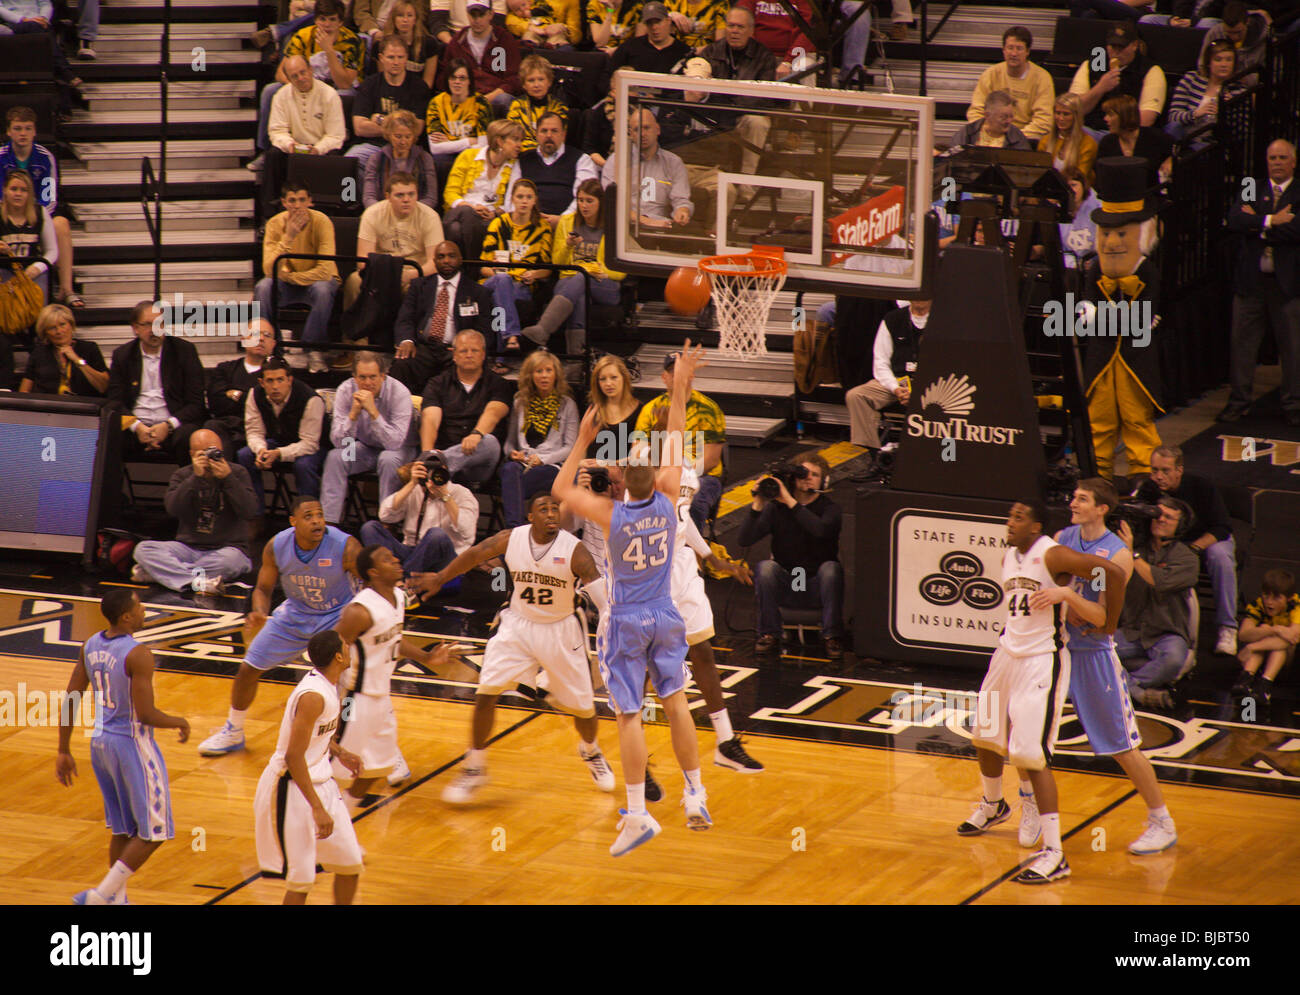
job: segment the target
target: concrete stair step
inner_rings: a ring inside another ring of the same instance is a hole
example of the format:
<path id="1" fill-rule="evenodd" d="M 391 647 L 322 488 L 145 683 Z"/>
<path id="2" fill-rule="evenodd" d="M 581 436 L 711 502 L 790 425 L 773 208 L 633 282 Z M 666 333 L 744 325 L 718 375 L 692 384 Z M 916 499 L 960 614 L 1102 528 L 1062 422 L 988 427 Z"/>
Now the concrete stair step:
<path id="1" fill-rule="evenodd" d="M 213 247 L 235 245 L 246 245 L 251 249 L 255 247 L 255 230 L 251 228 L 243 229 L 187 229 L 168 226 L 164 219 L 161 243 L 165 246 L 177 246 L 188 245 Z M 140 231 L 77 232 L 75 239 L 77 249 L 106 248 L 120 247 L 137 249 L 143 252 L 152 253 L 152 244 L 141 214 Z"/>
<path id="2" fill-rule="evenodd" d="M 98 110 L 74 110 L 69 120 L 70 125 L 126 126 L 159 126 L 159 114 L 157 108 L 151 110 L 118 110 L 114 111 Z M 169 107 L 169 125 L 208 124 L 214 120 L 213 112 L 197 109 L 183 109 L 172 111 Z M 257 119 L 257 108 L 222 109 L 220 116 L 221 121 L 227 123 L 255 123 Z"/>
<path id="3" fill-rule="evenodd" d="M 122 66 L 128 65 L 157 66 L 160 50 L 160 44 L 156 39 L 153 45 L 137 51 L 106 51 L 101 54 L 96 41 L 97 65 Z M 209 48 L 205 44 L 204 48 L 206 65 L 237 65 L 255 67 L 261 64 L 261 53 L 250 49 L 239 49 L 222 50 Z M 169 63 L 189 65 L 198 57 L 193 50 L 197 45 L 183 43 L 173 40 L 169 53 Z"/>
<path id="4" fill-rule="evenodd" d="M 732 386 L 728 393 L 734 393 L 738 387 L 746 391 L 762 390 L 770 396 L 782 396 L 787 392 L 793 392 L 792 377 L 792 356 L 787 353 L 772 353 L 746 360 L 714 348 L 706 348 L 703 355 L 707 362 L 696 380 L 730 381 Z M 670 345 L 646 343 L 641 346 L 634 355 L 643 372 L 642 384 L 647 380 L 646 371 L 661 370 L 665 356 L 677 348 Z M 775 387 L 780 391 L 774 395 L 769 392 Z"/>
<path id="5" fill-rule="evenodd" d="M 253 155 L 253 138 L 246 139 L 175 141 L 168 142 L 168 163 L 171 168 L 207 170 L 238 168 L 241 159 Z M 151 157 L 156 171 L 160 158 L 160 146 L 158 142 L 98 142 L 94 143 L 73 143 L 72 148 L 86 170 L 97 172 L 138 168 L 140 160 L 146 156 Z"/>
<path id="6" fill-rule="evenodd" d="M 61 186 L 68 187 L 119 185 L 138 188 L 140 180 L 138 160 L 135 169 L 68 171 L 60 176 Z M 248 183 L 253 181 L 253 176 L 248 170 L 236 167 L 220 169 L 169 169 L 167 178 L 168 184 L 195 184 Z"/>
<path id="7" fill-rule="evenodd" d="M 170 225 L 178 225 L 187 230 L 202 229 L 212 231 L 239 228 L 243 218 L 253 219 L 254 201 L 250 199 L 199 201 L 169 201 L 162 205 L 164 232 Z M 75 209 L 76 217 L 86 233 L 94 233 L 147 231 L 142 211 L 137 201 L 79 203 Z"/>
<path id="8" fill-rule="evenodd" d="M 784 429 L 788 423 L 788 419 L 748 416 L 726 415 L 727 440 L 729 444 L 756 447 L 760 446 Z"/>
<path id="9" fill-rule="evenodd" d="M 164 263 L 162 267 L 162 291 L 168 295 L 178 292 L 197 299 L 232 300 L 247 300 L 252 290 L 254 275 L 252 261 L 235 261 Z M 130 306 L 153 292 L 153 265 L 149 263 L 78 264 L 74 268 L 74 278 L 88 298 L 93 296 L 96 307 L 119 306 L 102 303 L 108 297 L 135 296 L 125 306 Z"/>
<path id="10" fill-rule="evenodd" d="M 973 5 L 961 4 L 936 36 L 932 44 L 945 45 L 989 46 L 1000 51 L 1002 31 L 1012 24 L 1024 25 L 1031 31 L 1034 40 L 1033 49 L 1039 53 L 1050 51 L 1053 42 L 1056 19 L 1064 14 L 1065 10 L 1036 9 L 1017 6 L 1013 9 L 1003 6 Z M 930 12 L 929 26 L 932 31 L 942 11 L 937 5 Z M 908 37 L 909 42 L 917 37 L 912 33 Z M 886 53 L 892 47 L 886 44 Z"/>
<path id="11" fill-rule="evenodd" d="M 819 424 L 844 426 L 850 424 L 847 408 L 841 404 L 831 404 L 820 402 L 810 402 L 800 401 L 799 408 L 801 419 L 805 421 L 814 421 Z"/>

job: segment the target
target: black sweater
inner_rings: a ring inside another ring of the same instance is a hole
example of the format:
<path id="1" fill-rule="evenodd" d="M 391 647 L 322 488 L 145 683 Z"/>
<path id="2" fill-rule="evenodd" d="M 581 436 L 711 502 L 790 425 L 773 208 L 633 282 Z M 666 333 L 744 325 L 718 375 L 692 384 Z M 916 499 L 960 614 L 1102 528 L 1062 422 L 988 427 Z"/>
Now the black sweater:
<path id="1" fill-rule="evenodd" d="M 769 533 L 772 537 L 772 558 L 786 570 L 802 566 L 807 574 L 814 575 L 824 561 L 839 559 L 838 546 L 842 522 L 842 510 L 828 496 L 822 495 L 808 504 L 789 509 L 779 501 L 769 501 L 761 512 L 751 509 L 741 528 L 739 542 L 742 546 L 751 546 Z"/>
<path id="2" fill-rule="evenodd" d="M 1191 507 L 1195 519 L 1183 532 L 1183 540 L 1190 543 L 1207 532 L 1211 533 L 1218 542 L 1232 537 L 1229 514 L 1223 498 L 1217 487 L 1207 479 L 1190 473 L 1184 473 L 1178 488 L 1167 492 L 1167 496 L 1181 500 Z M 1145 500 L 1155 501 L 1163 495 L 1152 481 L 1147 481 L 1141 490 L 1141 497 Z"/>

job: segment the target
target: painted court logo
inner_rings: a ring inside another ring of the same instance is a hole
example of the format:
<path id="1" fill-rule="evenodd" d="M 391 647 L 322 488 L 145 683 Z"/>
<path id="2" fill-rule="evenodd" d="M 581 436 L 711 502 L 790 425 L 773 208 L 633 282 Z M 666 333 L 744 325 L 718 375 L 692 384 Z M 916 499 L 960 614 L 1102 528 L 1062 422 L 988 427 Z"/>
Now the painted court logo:
<path id="1" fill-rule="evenodd" d="M 966 552 L 952 551 L 941 558 L 938 573 L 926 575 L 920 582 L 919 592 L 926 601 L 937 606 L 949 606 L 961 601 L 973 609 L 987 611 L 998 607 L 1002 600 L 1002 591 L 998 584 L 983 576 L 983 564 L 979 557 Z"/>

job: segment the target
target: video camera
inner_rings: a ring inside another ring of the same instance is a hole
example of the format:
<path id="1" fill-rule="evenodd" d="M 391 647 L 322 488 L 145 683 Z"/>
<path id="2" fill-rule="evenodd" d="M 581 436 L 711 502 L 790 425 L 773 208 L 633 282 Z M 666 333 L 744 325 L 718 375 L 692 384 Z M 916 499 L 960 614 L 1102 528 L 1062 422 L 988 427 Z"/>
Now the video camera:
<path id="1" fill-rule="evenodd" d="M 1148 535 L 1151 522 L 1160 517 L 1161 507 L 1157 504 L 1132 498 L 1121 499 L 1117 507 L 1106 515 L 1105 522 L 1106 527 L 1113 532 L 1117 532 L 1120 522 L 1128 522 L 1136 543 Z"/>
<path id="2" fill-rule="evenodd" d="M 801 463 L 781 463 L 770 465 L 752 493 L 767 501 L 776 500 L 780 494 L 779 480 L 792 495 L 797 482 L 806 479 L 810 476 L 810 471 Z"/>

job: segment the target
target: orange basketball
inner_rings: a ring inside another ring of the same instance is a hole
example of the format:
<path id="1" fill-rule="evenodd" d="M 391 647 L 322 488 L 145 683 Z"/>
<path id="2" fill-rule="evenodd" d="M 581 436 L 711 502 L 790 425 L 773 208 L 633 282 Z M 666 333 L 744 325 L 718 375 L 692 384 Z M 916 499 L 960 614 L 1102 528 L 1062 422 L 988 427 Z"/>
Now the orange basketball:
<path id="1" fill-rule="evenodd" d="M 665 301 L 675 313 L 685 316 L 696 316 L 710 300 L 711 284 L 708 274 L 694 267 L 678 267 L 668 278 L 665 288 Z"/>

